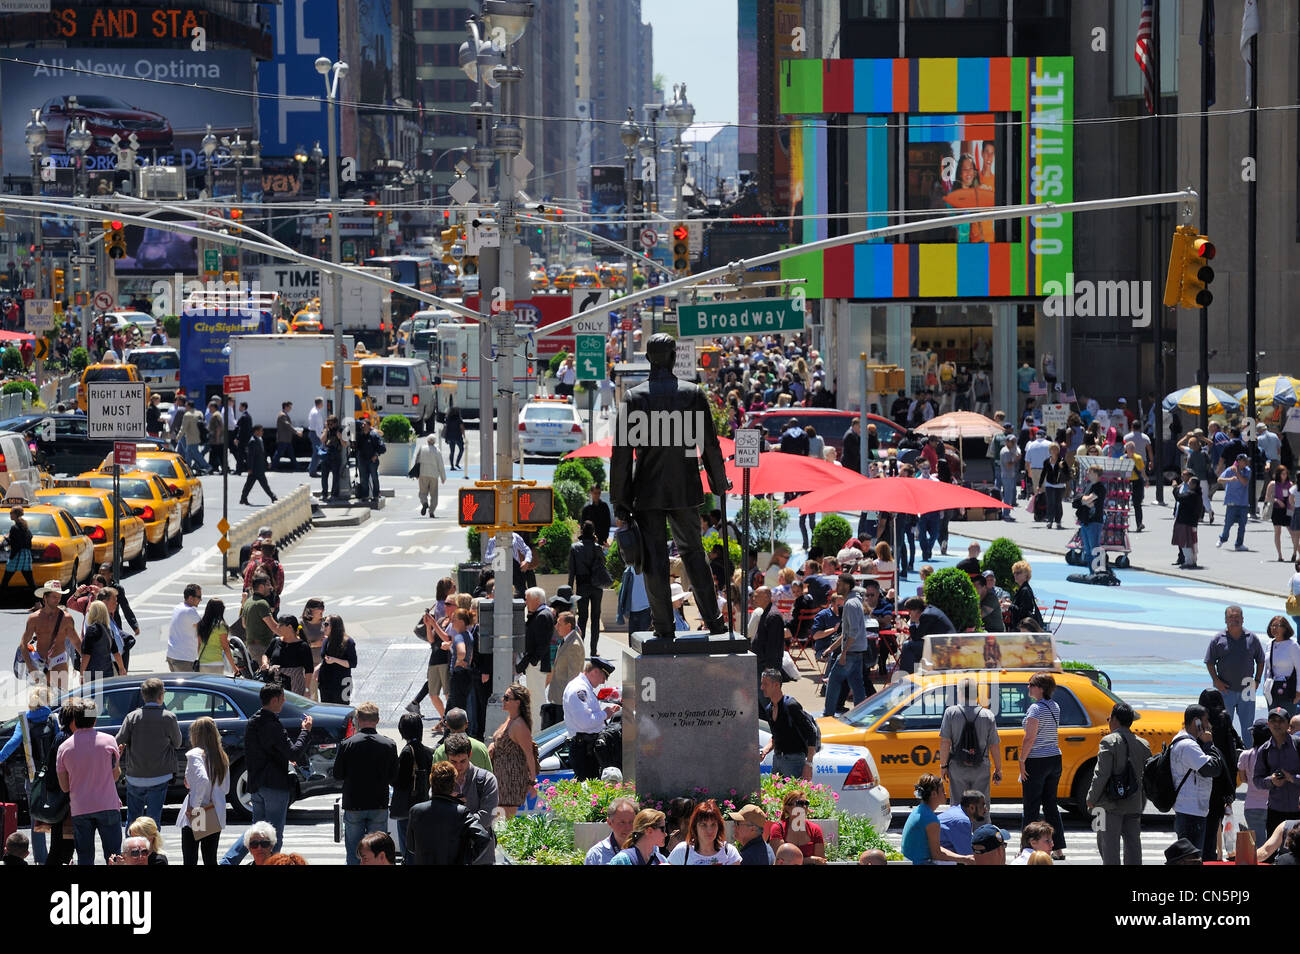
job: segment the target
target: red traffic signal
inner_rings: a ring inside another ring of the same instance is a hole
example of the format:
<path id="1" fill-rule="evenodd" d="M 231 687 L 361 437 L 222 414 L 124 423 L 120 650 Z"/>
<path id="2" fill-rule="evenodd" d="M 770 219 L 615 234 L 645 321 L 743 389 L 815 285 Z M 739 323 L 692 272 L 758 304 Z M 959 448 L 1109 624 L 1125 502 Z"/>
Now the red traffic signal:
<path id="1" fill-rule="evenodd" d="M 496 490 L 492 488 L 463 488 L 458 491 L 458 518 L 460 526 L 485 526 L 490 527 L 496 525 Z"/>
<path id="2" fill-rule="evenodd" d="M 236 208 L 232 208 L 229 213 L 230 220 L 237 221 L 242 220 L 243 214 L 243 210 Z"/>
<path id="3" fill-rule="evenodd" d="M 554 520 L 553 501 L 553 487 L 517 488 L 515 494 L 515 526 L 547 526 Z"/>
<path id="4" fill-rule="evenodd" d="M 124 224 L 120 221 L 114 220 L 111 223 L 111 229 L 115 231 L 121 230 L 124 228 Z"/>
<path id="5" fill-rule="evenodd" d="M 673 228 L 672 234 L 673 238 L 678 241 L 686 241 L 689 237 L 689 229 L 684 225 L 679 225 Z"/>

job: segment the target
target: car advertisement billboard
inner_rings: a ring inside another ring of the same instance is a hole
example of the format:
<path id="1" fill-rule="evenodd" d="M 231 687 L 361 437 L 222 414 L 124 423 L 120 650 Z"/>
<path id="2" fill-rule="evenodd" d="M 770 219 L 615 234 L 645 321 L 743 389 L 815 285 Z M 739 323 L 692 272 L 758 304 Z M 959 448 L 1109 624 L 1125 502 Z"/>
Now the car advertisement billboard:
<path id="1" fill-rule="evenodd" d="M 219 90 L 251 90 L 251 57 L 246 52 L 109 49 L 18 50 L 20 62 L 8 60 L 0 65 L 0 120 L 5 174 L 30 176 L 30 160 L 23 136 L 33 108 L 39 108 L 47 128 L 46 151 L 58 166 L 71 164 L 65 148 L 65 134 L 77 118 L 85 118 L 94 139 L 85 164 L 92 171 L 114 169 L 113 135 L 124 141 L 134 132 L 141 160 L 195 168 L 203 163 L 199 145 L 209 123 L 218 136 L 253 133 L 253 98 Z"/>

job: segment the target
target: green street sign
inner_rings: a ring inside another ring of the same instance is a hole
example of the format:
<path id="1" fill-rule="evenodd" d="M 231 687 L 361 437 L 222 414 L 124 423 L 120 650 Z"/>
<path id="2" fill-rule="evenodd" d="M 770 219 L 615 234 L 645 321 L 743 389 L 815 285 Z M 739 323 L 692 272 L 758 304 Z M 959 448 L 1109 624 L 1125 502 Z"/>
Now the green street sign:
<path id="1" fill-rule="evenodd" d="M 604 336 L 590 335 L 576 335 L 576 380 L 594 382 L 602 380 L 605 376 L 605 352 L 606 340 Z"/>
<path id="2" fill-rule="evenodd" d="M 212 272 L 220 271 L 220 255 L 217 249 L 204 249 L 204 270 Z"/>
<path id="3" fill-rule="evenodd" d="M 804 329 L 804 312 L 796 309 L 792 301 L 785 299 L 751 299 L 742 301 L 722 302 L 691 306 L 679 305 L 677 311 L 680 337 L 712 337 L 727 334 L 744 334 L 795 331 Z"/>
<path id="4" fill-rule="evenodd" d="M 234 256 L 239 254 L 239 250 L 238 246 L 228 245 L 222 245 L 222 254 L 226 256 Z"/>

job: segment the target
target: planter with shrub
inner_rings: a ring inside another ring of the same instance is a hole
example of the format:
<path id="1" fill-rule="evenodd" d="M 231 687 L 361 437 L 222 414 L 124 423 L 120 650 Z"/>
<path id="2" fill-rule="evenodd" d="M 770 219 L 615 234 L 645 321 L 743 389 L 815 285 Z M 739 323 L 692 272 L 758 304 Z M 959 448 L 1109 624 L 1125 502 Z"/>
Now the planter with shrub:
<path id="1" fill-rule="evenodd" d="M 577 520 L 586 504 L 587 495 L 585 488 L 575 481 L 570 479 L 562 479 L 557 477 L 552 483 L 554 499 L 563 501 L 565 516 Z"/>
<path id="2" fill-rule="evenodd" d="M 407 476 L 411 466 L 414 430 L 408 418 L 401 415 L 389 415 L 380 420 L 380 429 L 386 448 L 379 461 L 379 474 L 387 476 Z"/>
<path id="3" fill-rule="evenodd" d="M 562 460 L 555 468 L 552 478 L 552 484 L 562 481 L 571 481 L 578 484 L 585 495 L 593 481 L 590 471 L 580 461 L 576 460 Z"/>
<path id="4" fill-rule="evenodd" d="M 591 475 L 591 482 L 603 487 L 606 479 L 606 470 L 602 459 L 595 457 L 583 457 L 581 458 L 575 458 L 570 462 L 581 465 Z"/>
<path id="5" fill-rule="evenodd" d="M 820 548 L 823 554 L 829 556 L 835 556 L 852 536 L 852 529 L 847 520 L 837 514 L 826 514 L 817 523 L 811 536 L 811 545 Z"/>
<path id="6" fill-rule="evenodd" d="M 936 571 L 927 579 L 924 589 L 924 597 L 927 603 L 936 606 L 946 614 L 952 622 L 957 632 L 978 629 L 982 626 L 979 610 L 979 600 L 969 576 L 955 566 Z"/>
<path id="7" fill-rule="evenodd" d="M 566 518 L 555 520 L 550 524 L 538 531 L 532 546 L 538 574 L 564 574 L 567 578 L 570 548 L 576 537 L 578 527 L 576 521 Z"/>
<path id="8" fill-rule="evenodd" d="M 991 570 L 995 573 L 997 585 L 1008 592 L 1014 592 L 1015 586 L 1011 570 L 1014 564 L 1024 558 L 1018 545 L 1008 538 L 1000 537 L 991 542 L 982 560 L 981 567 L 984 571 Z"/>

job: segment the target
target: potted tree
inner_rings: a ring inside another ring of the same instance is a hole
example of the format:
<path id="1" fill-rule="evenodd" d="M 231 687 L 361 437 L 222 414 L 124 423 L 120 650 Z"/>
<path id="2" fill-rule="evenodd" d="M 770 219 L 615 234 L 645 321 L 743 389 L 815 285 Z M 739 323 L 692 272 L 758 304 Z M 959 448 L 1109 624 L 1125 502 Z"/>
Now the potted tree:
<path id="1" fill-rule="evenodd" d="M 389 415 L 380 420 L 380 432 L 387 448 L 379 460 L 379 474 L 386 476 L 406 476 L 410 470 L 413 450 L 414 429 L 408 419 L 401 415 Z"/>

